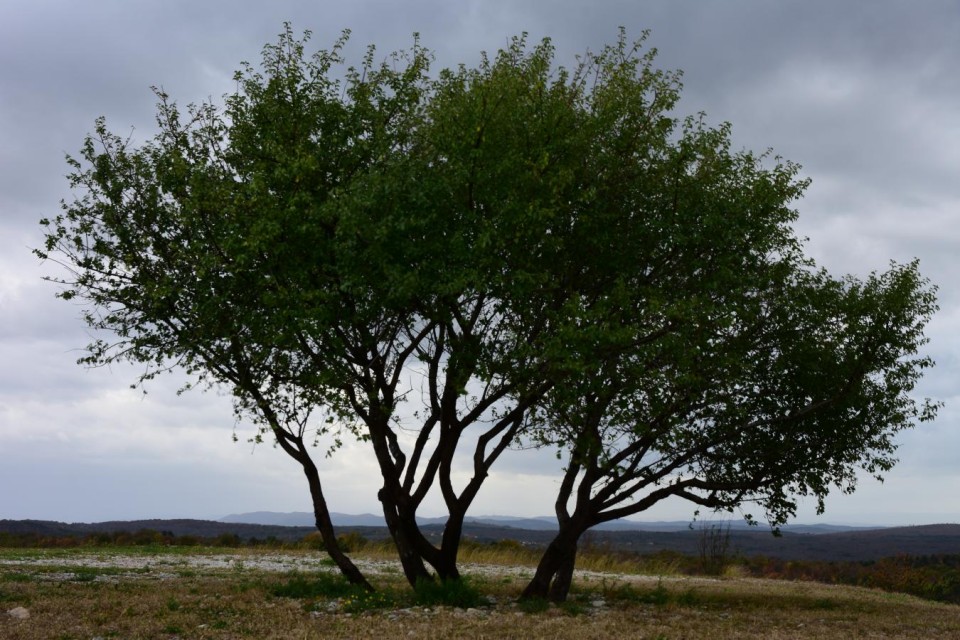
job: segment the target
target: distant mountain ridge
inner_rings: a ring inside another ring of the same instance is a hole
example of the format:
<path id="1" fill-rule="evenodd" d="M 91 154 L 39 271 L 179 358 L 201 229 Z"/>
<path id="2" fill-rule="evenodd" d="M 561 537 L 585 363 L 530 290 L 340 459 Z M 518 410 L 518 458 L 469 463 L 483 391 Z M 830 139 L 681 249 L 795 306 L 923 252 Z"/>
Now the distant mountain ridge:
<path id="1" fill-rule="evenodd" d="M 782 537 L 775 537 L 764 527 L 745 529 L 744 525 L 735 527 L 731 524 L 729 541 L 732 555 L 777 557 L 786 560 L 865 561 L 900 555 L 927 556 L 942 554 L 960 555 L 960 524 L 941 524 L 861 530 L 852 529 L 830 532 L 799 532 L 785 528 Z M 235 535 L 246 541 L 273 538 L 283 541 L 297 541 L 317 530 L 312 526 L 289 526 L 180 519 L 168 520 L 147 520 L 88 523 L 68 523 L 33 520 L 0 520 L 0 534 L 31 534 L 56 537 L 71 536 L 81 537 L 100 532 L 126 531 L 132 533 L 145 529 L 181 536 L 187 535 L 214 538 L 223 534 Z M 682 522 L 672 524 L 683 528 L 669 531 L 643 530 L 591 530 L 586 535 L 583 546 L 644 555 L 667 551 L 697 556 L 704 535 L 697 525 L 693 530 Z M 509 539 L 534 547 L 543 547 L 553 538 L 554 530 L 530 529 L 468 521 L 464 526 L 464 539 L 483 544 Z M 388 539 L 388 530 L 382 526 L 357 526 L 339 525 L 338 532 L 355 532 L 369 539 Z M 422 525 L 424 536 L 437 543 L 443 534 L 443 524 L 433 523 Z M 641 523 L 629 522 L 633 526 L 670 525 L 670 523 Z M 509 522 L 542 520 L 537 518 L 525 519 L 501 518 Z"/>
<path id="2" fill-rule="evenodd" d="M 730 520 L 719 522 L 706 520 L 694 522 L 686 521 L 665 521 L 645 522 L 625 520 L 619 520 L 599 525 L 593 530 L 602 531 L 639 531 L 676 532 L 694 530 L 713 524 L 725 527 L 729 524 L 731 531 L 765 531 L 765 526 L 752 527 L 742 520 Z M 257 511 L 224 516 L 218 522 L 283 526 L 314 526 L 314 515 L 307 512 L 283 512 Z M 553 531 L 557 529 L 556 519 L 549 516 L 528 517 L 485 515 L 465 518 L 465 523 L 534 531 Z M 883 529 L 888 527 L 835 525 L 831 524 L 788 524 L 781 528 L 784 532 L 814 534 L 850 532 Z M 330 513 L 334 526 L 343 527 L 386 527 L 383 516 L 366 513 L 360 514 Z M 419 525 L 445 525 L 446 517 L 418 517 Z"/>
<path id="3" fill-rule="evenodd" d="M 69 523 L 39 520 L 0 520 L 0 533 L 21 534 L 34 534 L 44 536 L 84 536 L 98 533 L 127 532 L 132 533 L 142 530 L 150 530 L 160 532 L 168 532 L 176 536 L 197 536 L 207 538 L 213 538 L 225 534 L 240 534 L 244 539 L 276 537 L 281 540 L 296 540 L 316 530 L 315 527 L 294 527 L 273 525 L 225 523 L 207 520 L 189 519 L 146 519 L 129 521 L 111 521 L 91 523 Z"/>

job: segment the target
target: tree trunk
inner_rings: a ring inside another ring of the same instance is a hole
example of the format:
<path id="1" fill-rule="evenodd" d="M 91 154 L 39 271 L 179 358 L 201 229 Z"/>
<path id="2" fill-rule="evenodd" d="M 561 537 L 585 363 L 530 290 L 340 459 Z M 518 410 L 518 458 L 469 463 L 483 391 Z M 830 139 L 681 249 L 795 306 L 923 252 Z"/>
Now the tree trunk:
<path id="1" fill-rule="evenodd" d="M 549 592 L 549 599 L 554 602 L 564 602 L 567 598 L 572 582 L 577 550 L 577 546 L 574 542 L 572 549 L 565 554 L 556 571 Z"/>
<path id="2" fill-rule="evenodd" d="M 443 582 L 454 581 L 458 581 L 462 578 L 457 567 L 457 548 L 441 547 L 436 556 L 436 562 L 431 563 L 437 573 L 438 578 Z"/>
<path id="3" fill-rule="evenodd" d="M 400 501 L 384 501 L 384 511 L 388 526 L 401 557 L 401 561 L 408 579 L 414 586 L 418 580 L 433 580 L 434 576 L 430 574 L 426 564 L 430 565 L 436 573 L 436 578 L 443 582 L 460 580 L 461 576 L 457 567 L 457 559 L 463 518 L 463 514 L 450 516 L 439 548 L 433 545 L 422 533 L 416 521 L 415 511 L 400 506 L 402 500 L 408 496 L 402 495 Z M 381 490 L 381 499 L 382 503 L 385 490 Z"/>
<path id="4" fill-rule="evenodd" d="M 461 580 L 461 575 L 457 567 L 457 557 L 462 536 L 464 513 L 456 509 L 450 509 L 443 533 L 440 547 L 431 562 L 437 572 L 439 579 L 444 582 Z"/>
<path id="5" fill-rule="evenodd" d="M 409 583 L 415 587 L 419 581 L 434 580 L 424 563 L 422 554 L 417 550 L 416 538 L 419 533 L 415 521 L 412 525 L 400 516 L 398 508 L 394 501 L 388 498 L 386 489 L 381 489 L 378 496 L 382 503 L 386 524 L 397 549 L 402 568 Z"/>
<path id="6" fill-rule="evenodd" d="M 321 535 L 324 547 L 344 576 L 352 584 L 360 585 L 366 590 L 371 592 L 375 589 L 367 580 L 359 569 L 340 548 L 322 490 L 318 472 L 312 461 L 305 462 L 301 461 L 311 492 L 316 526 Z"/>
<path id="7" fill-rule="evenodd" d="M 322 489 L 318 470 L 304 445 L 302 437 L 296 437 L 282 427 L 266 401 L 261 401 L 259 405 L 263 414 L 271 426 L 281 448 L 300 464 L 307 479 L 311 495 L 316 526 L 321 535 L 325 550 L 338 567 L 343 575 L 350 583 L 360 585 L 367 591 L 374 591 L 373 586 L 368 582 L 359 569 L 340 548 Z"/>
<path id="8" fill-rule="evenodd" d="M 555 602 L 562 602 L 566 600 L 571 585 L 580 533 L 569 528 L 561 527 L 560 531 L 550 543 L 541 558 L 534 576 L 521 595 L 521 599 L 549 599 Z"/>

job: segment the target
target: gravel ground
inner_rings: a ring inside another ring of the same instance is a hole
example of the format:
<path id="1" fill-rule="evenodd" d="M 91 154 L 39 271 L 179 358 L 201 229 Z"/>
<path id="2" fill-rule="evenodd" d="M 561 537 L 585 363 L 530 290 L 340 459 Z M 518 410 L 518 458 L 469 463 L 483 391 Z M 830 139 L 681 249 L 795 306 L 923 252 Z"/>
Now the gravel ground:
<path id="1" fill-rule="evenodd" d="M 158 579 L 177 578 L 177 571 L 190 570 L 233 571 L 250 570 L 281 573 L 295 571 L 309 572 L 320 571 L 332 572 L 336 570 L 324 555 L 266 554 L 247 555 L 243 554 L 149 554 L 141 555 L 92 553 L 87 554 L 51 555 L 27 555 L 17 558 L 0 558 L 0 566 L 48 566 L 99 569 L 112 569 Z M 698 577 L 616 574 L 577 570 L 574 578 L 586 582 L 608 580 L 641 583 L 671 582 L 712 583 L 718 579 Z M 534 569 L 529 567 L 463 563 L 460 567 L 462 574 L 489 577 L 532 577 Z M 397 574 L 402 570 L 398 561 L 373 559 L 354 558 L 355 564 L 367 575 Z M 61 577 L 66 580 L 73 580 L 76 574 L 47 573 L 44 578 L 51 580 Z M 112 576 L 98 576 L 98 579 L 106 579 Z"/>

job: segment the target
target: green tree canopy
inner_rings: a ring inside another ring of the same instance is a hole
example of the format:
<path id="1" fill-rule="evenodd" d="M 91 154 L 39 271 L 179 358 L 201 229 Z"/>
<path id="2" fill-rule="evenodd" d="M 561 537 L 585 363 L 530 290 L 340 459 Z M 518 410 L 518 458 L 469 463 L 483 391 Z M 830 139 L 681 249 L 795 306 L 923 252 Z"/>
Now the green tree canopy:
<path id="1" fill-rule="evenodd" d="M 359 68 L 344 67 L 343 40 L 310 57 L 288 26 L 277 43 L 265 47 L 261 67 L 245 65 L 223 107 L 205 103 L 182 111 L 159 90 L 158 135 L 139 146 L 110 132 L 102 119 L 72 164 L 75 196 L 46 226 L 47 246 L 37 253 L 68 266 L 61 296 L 86 302 L 86 322 L 100 332 L 83 361 L 94 365 L 123 360 L 149 364 L 144 380 L 172 367 L 233 390 L 238 413 L 252 417 L 305 471 L 326 547 L 350 580 L 367 582 L 337 546 L 311 445 L 320 434 L 366 439 L 384 480 L 378 497 L 409 581 L 458 578 L 456 559 L 465 515 L 503 450 L 525 439 L 563 448 L 567 465 L 556 504 L 561 530 L 527 592 L 565 597 L 580 535 L 590 527 L 676 494 L 715 509 L 758 500 L 775 523 L 792 514 L 795 494 L 823 497 L 833 484 L 849 490 L 858 465 L 878 474 L 892 465 L 892 435 L 916 421 L 932 417 L 936 406 L 915 404 L 909 394 L 929 360 L 915 355 L 936 301 L 913 263 L 866 279 L 834 279 L 807 260 L 790 226 L 797 215 L 790 207 L 806 187 L 795 164 L 730 148 L 730 126 L 708 127 L 703 116 L 678 118 L 679 75 L 654 68 L 655 53 L 625 40 L 585 56 L 572 71 L 556 66 L 549 40 L 530 48 L 522 37 L 474 68 L 463 66 L 430 75 L 431 55 L 418 44 L 379 63 L 371 47 Z M 449 516 L 440 544 L 429 541 L 415 522 L 419 506 L 436 489 Z M 457 462 L 465 460 L 467 479 L 456 481 Z"/>

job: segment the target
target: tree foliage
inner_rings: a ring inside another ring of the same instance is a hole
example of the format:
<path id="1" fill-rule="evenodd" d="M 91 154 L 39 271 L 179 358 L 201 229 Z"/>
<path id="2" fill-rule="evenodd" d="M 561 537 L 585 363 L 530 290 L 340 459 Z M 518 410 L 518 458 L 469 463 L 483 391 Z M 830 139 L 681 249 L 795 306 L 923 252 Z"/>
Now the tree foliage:
<path id="1" fill-rule="evenodd" d="M 680 76 L 654 68 L 655 53 L 625 39 L 583 57 L 572 71 L 556 66 L 549 40 L 530 48 L 522 37 L 474 68 L 463 66 L 430 75 L 431 54 L 418 44 L 379 63 L 371 47 L 359 68 L 343 66 L 345 36 L 331 49 L 310 56 L 288 26 L 276 44 L 265 46 L 261 68 L 245 65 L 223 107 L 204 103 L 182 111 L 159 89 L 158 134 L 139 146 L 110 132 L 102 118 L 71 165 L 76 198 L 46 225 L 47 243 L 40 253 L 67 266 L 61 296 L 86 302 L 85 321 L 99 333 L 82 362 L 95 365 L 124 360 L 148 364 L 143 381 L 173 367 L 233 390 L 238 413 L 252 417 L 305 470 L 326 547 L 351 580 L 366 582 L 337 545 L 312 451 L 316 437 L 353 435 L 367 441 L 384 479 L 379 498 L 409 581 L 429 578 L 428 564 L 444 580 L 457 578 L 456 558 L 464 516 L 503 450 L 522 441 L 560 448 L 566 465 L 556 504 L 561 533 L 548 550 L 528 594 L 565 598 L 579 538 L 591 525 L 640 511 L 671 495 L 714 509 L 758 502 L 775 525 L 792 515 L 798 494 L 823 498 L 833 485 L 852 491 L 857 467 L 879 474 L 891 467 L 895 432 L 933 416 L 937 407 L 909 395 L 929 359 L 916 355 L 936 300 L 913 262 L 864 279 L 832 277 L 805 257 L 791 226 L 797 214 L 790 207 L 807 185 L 792 162 L 731 149 L 729 126 L 709 127 L 703 115 L 679 119 Z M 418 509 L 431 491 L 438 491 L 450 516 L 440 544 L 429 541 L 415 522 Z M 466 460 L 466 480 L 456 481 L 456 465 Z"/>

